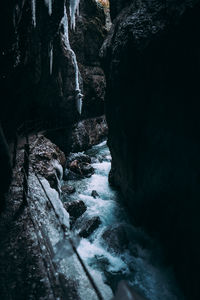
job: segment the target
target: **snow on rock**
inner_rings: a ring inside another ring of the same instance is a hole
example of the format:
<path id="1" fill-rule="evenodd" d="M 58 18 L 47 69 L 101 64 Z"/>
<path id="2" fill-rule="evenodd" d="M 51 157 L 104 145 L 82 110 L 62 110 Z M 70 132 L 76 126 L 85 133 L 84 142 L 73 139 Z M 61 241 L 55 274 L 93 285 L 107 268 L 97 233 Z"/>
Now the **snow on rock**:
<path id="1" fill-rule="evenodd" d="M 60 181 L 62 180 L 63 174 L 63 168 L 65 164 L 66 161 L 64 153 L 55 145 L 46 138 L 44 136 L 40 135 L 40 136 L 36 138 L 34 137 L 30 139 L 31 145 L 32 145 L 30 158 L 33 165 L 34 165 L 34 169 L 37 174 L 42 176 L 46 179 L 47 179 L 51 187 L 55 189 L 60 195 L 61 191 L 61 185 Z"/>
<path id="2" fill-rule="evenodd" d="M 44 177 L 41 181 L 45 189 L 51 200 L 51 204 L 53 205 L 53 208 L 55 212 L 58 217 L 60 224 L 64 226 L 64 228 L 68 228 L 70 227 L 69 222 L 69 215 L 67 211 L 65 209 L 63 205 L 63 204 L 59 198 L 59 195 L 56 190 L 51 188 L 49 183 Z"/>

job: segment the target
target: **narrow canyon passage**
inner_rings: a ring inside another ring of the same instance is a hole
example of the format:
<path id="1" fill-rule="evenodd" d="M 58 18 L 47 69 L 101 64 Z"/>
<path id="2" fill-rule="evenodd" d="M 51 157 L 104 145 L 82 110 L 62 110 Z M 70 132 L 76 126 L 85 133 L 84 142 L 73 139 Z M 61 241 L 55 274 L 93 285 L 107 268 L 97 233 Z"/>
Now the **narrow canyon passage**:
<path id="1" fill-rule="evenodd" d="M 1 89 L 0 122 L 0 300 L 199 300 L 200 238 L 200 123 L 199 119 L 200 103 L 199 79 L 200 75 L 200 0 L 7 0 L 2 2 L 1 27 L 3 31 L 0 48 L 0 85 Z"/>

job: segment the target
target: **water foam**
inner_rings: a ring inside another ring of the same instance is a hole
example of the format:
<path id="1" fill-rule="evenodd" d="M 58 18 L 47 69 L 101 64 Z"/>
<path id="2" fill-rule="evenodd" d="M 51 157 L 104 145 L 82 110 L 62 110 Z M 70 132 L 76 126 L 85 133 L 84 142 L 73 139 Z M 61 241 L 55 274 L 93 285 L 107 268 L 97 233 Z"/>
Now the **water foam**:
<path id="1" fill-rule="evenodd" d="M 109 186 L 108 181 L 108 174 L 110 170 L 111 163 L 109 158 L 110 154 L 105 141 L 90 150 L 86 153 L 96 158 L 101 157 L 101 162 L 96 162 L 92 164 L 95 170 L 95 174 L 90 178 L 86 178 L 79 181 L 70 181 L 69 183 L 76 187 L 76 193 L 69 198 L 73 200 L 81 199 L 87 206 L 87 211 L 77 220 L 74 228 L 76 232 L 85 224 L 85 222 L 95 216 L 99 216 L 102 222 L 100 226 L 88 239 L 82 238 L 78 247 L 79 252 L 86 263 L 91 273 L 94 274 L 96 282 L 100 281 L 102 284 L 102 280 L 107 284 L 115 291 L 118 283 L 121 279 L 126 280 L 137 290 L 148 299 L 155 300 L 183 300 L 177 288 L 172 272 L 167 267 L 158 266 L 159 259 L 156 259 L 157 263 L 156 266 L 152 255 L 162 255 L 147 242 L 150 240 L 143 232 L 131 225 L 125 212 L 121 204 L 118 193 Z M 122 224 L 127 228 L 128 236 L 132 242 L 129 248 L 117 253 L 111 248 L 109 248 L 106 242 L 102 237 L 103 233 L 109 228 L 113 226 L 118 226 Z M 101 197 L 94 199 L 91 195 L 92 190 L 96 190 Z M 149 245 L 146 248 L 143 244 Z M 146 240 L 146 243 L 141 242 Z"/>

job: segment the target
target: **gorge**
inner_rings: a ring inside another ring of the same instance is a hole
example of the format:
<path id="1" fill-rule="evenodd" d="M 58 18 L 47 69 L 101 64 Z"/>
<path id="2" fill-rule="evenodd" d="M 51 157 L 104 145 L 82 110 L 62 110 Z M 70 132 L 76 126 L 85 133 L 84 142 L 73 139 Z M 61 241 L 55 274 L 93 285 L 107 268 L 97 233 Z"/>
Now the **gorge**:
<path id="1" fill-rule="evenodd" d="M 11 0 L 3 4 L 1 23 L 3 29 L 1 51 L 1 69 L 0 152 L 1 167 L 0 202 L 0 299 L 114 299 L 181 300 L 199 299 L 200 236 L 199 171 L 199 105 L 200 45 L 199 28 L 200 0 L 79 0 Z"/>

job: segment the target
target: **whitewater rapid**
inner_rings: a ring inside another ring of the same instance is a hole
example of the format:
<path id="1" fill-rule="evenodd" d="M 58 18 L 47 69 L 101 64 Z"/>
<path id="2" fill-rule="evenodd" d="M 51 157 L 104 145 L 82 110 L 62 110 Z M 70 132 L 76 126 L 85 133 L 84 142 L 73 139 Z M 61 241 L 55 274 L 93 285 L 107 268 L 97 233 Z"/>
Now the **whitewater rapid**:
<path id="1" fill-rule="evenodd" d="M 131 223 L 122 203 L 120 194 L 109 185 L 108 180 L 108 176 L 111 166 L 111 158 L 109 150 L 105 141 L 86 152 L 92 159 L 92 165 L 95 172 L 90 178 L 86 178 L 79 180 L 71 180 L 66 182 L 76 188 L 76 192 L 68 197 L 68 201 L 78 200 L 82 200 L 87 207 L 86 212 L 77 220 L 73 229 L 76 235 L 85 222 L 95 216 L 99 216 L 101 220 L 101 224 L 97 230 L 88 238 L 81 238 L 79 245 L 77 249 L 94 278 L 96 284 L 103 287 L 103 283 L 107 285 L 111 288 L 113 293 L 115 293 L 117 286 L 121 280 L 126 280 L 137 291 L 147 299 L 152 300 L 180 300 L 184 299 L 179 290 L 177 285 L 171 268 L 166 266 L 163 262 L 162 252 L 158 244 L 153 241 L 140 229 L 134 227 Z M 118 226 L 124 226 L 127 230 L 130 241 L 130 247 L 126 248 L 122 251 L 113 251 L 102 237 L 106 230 L 114 228 L 118 228 Z M 100 197 L 95 199 L 90 195 L 93 190 L 97 191 Z M 111 299 L 111 294 L 106 300 Z"/>

